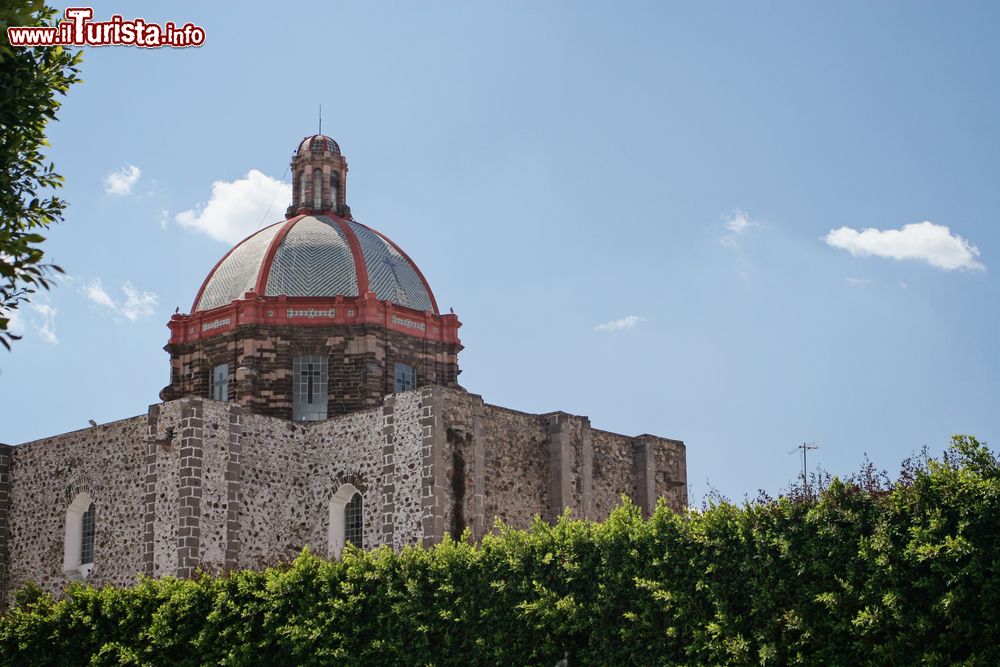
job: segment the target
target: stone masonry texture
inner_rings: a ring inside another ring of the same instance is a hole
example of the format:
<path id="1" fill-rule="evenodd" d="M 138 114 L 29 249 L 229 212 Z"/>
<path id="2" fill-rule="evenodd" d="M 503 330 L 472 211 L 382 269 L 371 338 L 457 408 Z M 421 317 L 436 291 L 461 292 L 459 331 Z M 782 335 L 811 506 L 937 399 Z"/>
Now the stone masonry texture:
<path id="1" fill-rule="evenodd" d="M 416 368 L 417 386 L 439 385 L 457 388 L 458 369 L 457 356 L 461 346 L 421 339 L 376 326 L 291 326 L 283 327 L 255 325 L 240 327 L 233 332 L 182 345 L 166 345 L 171 357 L 171 382 L 161 393 L 161 399 L 172 400 L 188 396 L 210 398 L 210 379 L 215 365 L 229 364 L 229 399 L 256 413 L 290 419 L 292 410 L 292 358 L 301 355 L 319 355 L 329 360 L 328 373 L 329 390 L 328 413 L 331 417 L 381 405 L 383 398 L 394 391 L 394 369 L 396 361 Z"/>
<path id="2" fill-rule="evenodd" d="M 457 388 L 429 385 L 398 394 L 384 392 L 375 403 L 320 422 L 299 423 L 256 411 L 238 401 L 218 402 L 203 396 L 186 396 L 150 406 L 147 414 L 12 447 L 0 444 L 0 593 L 5 605 L 13 592 L 30 580 L 58 595 L 70 580 L 63 570 L 67 509 L 79 493 L 86 492 L 96 505 L 95 564 L 87 580 L 94 585 L 131 585 L 142 575 L 191 577 L 198 569 L 214 572 L 265 566 L 294 558 L 305 547 L 319 554 L 329 554 L 331 498 L 343 484 L 351 484 L 363 495 L 363 547 L 431 544 L 469 531 L 475 540 L 492 530 L 497 520 L 516 528 L 528 528 L 536 515 L 550 522 L 566 511 L 579 518 L 604 519 L 625 495 L 648 512 L 661 497 L 678 512 L 688 505 L 684 443 L 648 435 L 629 437 L 592 428 L 587 418 L 560 412 L 535 415 L 486 404 L 481 397 Z"/>

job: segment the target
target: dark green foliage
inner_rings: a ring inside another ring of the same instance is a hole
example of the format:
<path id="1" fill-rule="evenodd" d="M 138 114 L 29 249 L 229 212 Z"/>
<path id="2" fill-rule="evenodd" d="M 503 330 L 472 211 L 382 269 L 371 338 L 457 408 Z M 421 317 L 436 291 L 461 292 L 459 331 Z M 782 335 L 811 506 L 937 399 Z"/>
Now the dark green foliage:
<path id="1" fill-rule="evenodd" d="M 20 591 L 14 608 L 0 622 L 0 656 L 5 664 L 58 665 L 553 665 L 568 651 L 571 664 L 670 665 L 1000 665 L 1000 466 L 992 453 L 973 438 L 961 436 L 943 458 L 909 466 L 893 486 L 866 475 L 847 481 L 834 480 L 817 496 L 764 500 L 739 506 L 724 502 L 678 517 L 663 506 L 647 521 L 628 503 L 599 525 L 565 518 L 553 527 L 538 521 L 530 532 L 501 529 L 478 546 L 450 540 L 431 550 L 409 549 L 397 555 L 385 548 L 366 553 L 349 547 L 341 561 L 330 562 L 305 553 L 287 567 L 191 580 L 145 580 L 131 589 L 73 587 L 58 602 L 34 587 Z"/>
<path id="2" fill-rule="evenodd" d="M 5 0 L 0 6 L 0 344 L 10 349 L 10 342 L 19 338 L 7 330 L 13 310 L 39 288 L 48 289 L 51 285 L 51 274 L 63 272 L 60 267 L 42 262 L 44 254 L 39 246 L 45 239 L 41 232 L 62 219 L 66 203 L 51 193 L 62 185 L 62 177 L 54 171 L 54 165 L 45 163 L 42 148 L 47 145 L 45 130 L 48 122 L 54 120 L 61 103 L 56 95 L 64 95 L 77 80 L 80 51 L 73 53 L 61 47 L 12 47 L 7 40 L 6 27 L 14 26 L 53 25 L 55 10 L 45 7 L 41 0 Z"/>

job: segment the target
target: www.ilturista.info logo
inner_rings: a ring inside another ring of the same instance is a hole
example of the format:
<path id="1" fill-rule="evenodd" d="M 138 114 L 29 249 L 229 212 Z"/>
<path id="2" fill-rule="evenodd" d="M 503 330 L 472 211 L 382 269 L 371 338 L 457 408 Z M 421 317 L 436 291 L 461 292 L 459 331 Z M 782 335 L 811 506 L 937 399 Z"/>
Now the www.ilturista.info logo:
<path id="1" fill-rule="evenodd" d="M 126 20 L 120 15 L 113 15 L 110 20 L 93 22 L 93 9 L 89 7 L 70 7 L 65 10 L 65 20 L 60 20 L 56 26 L 33 26 L 7 27 L 7 33 L 10 44 L 15 47 L 52 46 L 135 46 L 147 48 L 171 47 L 176 48 L 201 46 L 205 40 L 205 29 L 189 22 L 180 27 L 171 21 L 162 25 L 147 22 L 141 18 Z"/>

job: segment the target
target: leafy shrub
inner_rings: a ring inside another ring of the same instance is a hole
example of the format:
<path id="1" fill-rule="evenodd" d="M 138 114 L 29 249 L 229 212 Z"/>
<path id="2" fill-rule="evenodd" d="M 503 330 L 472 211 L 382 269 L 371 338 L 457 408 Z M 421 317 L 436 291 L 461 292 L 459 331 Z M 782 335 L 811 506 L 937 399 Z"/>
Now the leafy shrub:
<path id="1" fill-rule="evenodd" d="M 562 518 L 555 526 L 537 520 L 530 532 L 501 528 L 478 545 L 447 540 L 433 549 L 346 551 L 341 561 L 325 561 L 306 552 L 286 567 L 188 579 L 145 579 L 130 589 L 71 587 L 59 601 L 31 586 L 18 594 L 14 607 L 0 621 L 0 656 L 5 664 L 58 665 L 442 665 L 552 665 L 568 651 L 571 664 L 685 665 L 1000 665 L 1000 467 L 994 454 L 971 437 L 957 435 L 945 457 L 910 465 L 896 484 L 881 483 L 867 471 L 853 480 L 831 480 L 815 498 L 805 494 L 738 505 L 723 501 L 680 517 L 661 505 L 648 520 L 628 501 L 602 524 Z"/>

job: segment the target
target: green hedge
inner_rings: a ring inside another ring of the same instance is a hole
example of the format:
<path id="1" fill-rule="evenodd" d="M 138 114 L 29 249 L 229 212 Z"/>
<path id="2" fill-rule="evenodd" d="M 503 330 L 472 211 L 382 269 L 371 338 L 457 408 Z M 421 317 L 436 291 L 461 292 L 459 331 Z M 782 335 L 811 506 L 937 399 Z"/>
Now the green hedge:
<path id="1" fill-rule="evenodd" d="M 410 665 L 553 665 L 568 651 L 570 664 L 653 665 L 1000 665 L 1000 467 L 995 456 L 972 437 L 956 437 L 946 456 L 910 467 L 894 485 L 872 483 L 871 477 L 830 482 L 818 498 L 785 498 L 735 505 L 724 501 L 681 517 L 662 507 L 647 521 L 629 504 L 601 524 L 564 519 L 553 527 L 538 521 L 531 531 L 503 530 L 477 546 L 449 541 L 433 549 L 348 551 L 341 562 L 330 562 L 305 553 L 286 567 L 190 580 L 145 580 L 130 589 L 72 587 L 59 602 L 31 587 L 19 593 L 16 607 L 0 620 L 0 649 L 5 664 L 56 665 L 279 665 L 283 664 Z"/>

